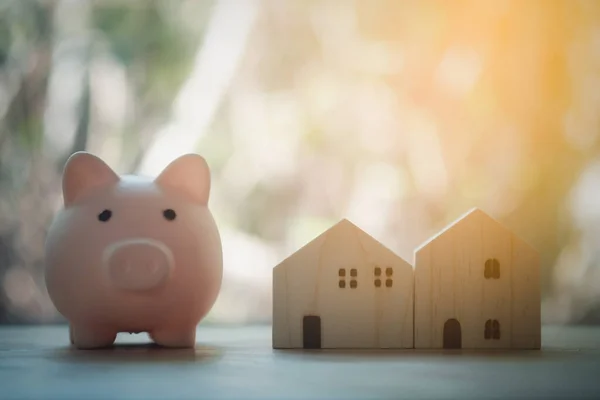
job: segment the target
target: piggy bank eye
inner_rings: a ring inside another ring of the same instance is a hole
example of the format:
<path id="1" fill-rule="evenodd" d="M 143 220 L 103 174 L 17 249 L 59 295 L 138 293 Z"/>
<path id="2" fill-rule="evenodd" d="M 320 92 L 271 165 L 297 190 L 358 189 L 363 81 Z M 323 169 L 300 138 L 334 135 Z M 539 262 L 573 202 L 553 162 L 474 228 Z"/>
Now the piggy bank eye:
<path id="1" fill-rule="evenodd" d="M 106 222 L 107 221 L 111 218 L 112 214 L 113 213 L 109 210 L 103 210 L 98 216 L 98 220 L 102 222 Z"/>
<path id="2" fill-rule="evenodd" d="M 176 214 L 174 210 L 170 209 L 167 209 L 163 211 L 163 214 L 164 218 L 170 221 L 174 220 L 176 218 Z"/>

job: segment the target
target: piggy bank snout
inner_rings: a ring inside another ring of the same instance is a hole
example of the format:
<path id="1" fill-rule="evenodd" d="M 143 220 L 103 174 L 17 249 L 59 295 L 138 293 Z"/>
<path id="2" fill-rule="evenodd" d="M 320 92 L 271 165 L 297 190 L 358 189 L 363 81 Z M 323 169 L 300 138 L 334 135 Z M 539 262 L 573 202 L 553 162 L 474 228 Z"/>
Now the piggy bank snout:
<path id="1" fill-rule="evenodd" d="M 174 266 L 173 256 L 169 248 L 161 242 L 148 239 L 134 239 L 116 243 L 108 247 L 104 253 L 104 261 L 110 283 L 123 290 L 141 291 L 156 288 L 166 283 Z"/>

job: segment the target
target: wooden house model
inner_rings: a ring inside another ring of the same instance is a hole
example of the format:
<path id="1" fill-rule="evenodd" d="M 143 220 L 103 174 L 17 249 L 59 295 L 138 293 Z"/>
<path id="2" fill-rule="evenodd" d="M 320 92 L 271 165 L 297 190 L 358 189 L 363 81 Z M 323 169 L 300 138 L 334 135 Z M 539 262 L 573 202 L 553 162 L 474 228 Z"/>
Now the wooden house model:
<path id="1" fill-rule="evenodd" d="M 275 267 L 273 274 L 273 348 L 413 348 L 413 267 L 359 228 L 347 220 L 342 220 Z"/>
<path id="2" fill-rule="evenodd" d="M 540 285 L 539 256 L 535 250 L 481 210 L 475 208 L 415 250 L 415 268 L 349 221 L 342 220 L 275 267 L 273 273 L 273 348 L 408 348 L 537 349 L 541 348 Z"/>
<path id="3" fill-rule="evenodd" d="M 499 223 L 479 209 L 474 209 L 439 233 L 415 251 L 415 348 L 505 348 L 540 349 L 541 329 L 541 312 L 539 256 L 535 250 Z"/>

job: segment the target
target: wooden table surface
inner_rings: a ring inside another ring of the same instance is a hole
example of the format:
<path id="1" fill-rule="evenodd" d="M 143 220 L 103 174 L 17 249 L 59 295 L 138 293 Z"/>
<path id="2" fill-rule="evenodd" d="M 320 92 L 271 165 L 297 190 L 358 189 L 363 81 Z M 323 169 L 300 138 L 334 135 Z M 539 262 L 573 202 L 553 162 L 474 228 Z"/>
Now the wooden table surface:
<path id="1" fill-rule="evenodd" d="M 76 350 L 69 347 L 67 326 L 28 327 L 0 327 L 0 399 L 326 399 L 446 399 L 529 398 L 552 399 L 600 398 L 600 328 L 578 327 L 544 327 L 543 332 L 543 349 L 539 351 L 513 352 L 435 351 L 342 351 L 338 350 L 294 351 L 272 350 L 270 326 L 234 327 L 199 326 L 197 348 L 190 350 L 168 350 L 148 344 L 148 335 L 119 335 L 116 347 L 106 350 Z"/>

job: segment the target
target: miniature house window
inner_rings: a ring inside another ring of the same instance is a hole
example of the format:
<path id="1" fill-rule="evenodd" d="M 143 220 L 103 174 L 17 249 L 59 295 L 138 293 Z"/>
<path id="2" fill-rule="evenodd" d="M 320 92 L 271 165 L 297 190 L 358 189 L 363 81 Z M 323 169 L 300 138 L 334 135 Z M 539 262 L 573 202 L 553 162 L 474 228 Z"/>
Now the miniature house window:
<path id="1" fill-rule="evenodd" d="M 346 269 L 342 268 L 341 267 L 338 271 L 338 276 L 340 277 L 338 285 L 339 285 L 339 288 L 346 288 L 346 280 L 345 282 L 346 274 Z M 349 286 L 353 289 L 357 287 L 357 282 L 356 278 L 358 274 L 356 268 L 352 268 L 351 270 L 350 268 L 350 275 L 353 279 L 350 280 L 350 282 Z"/>
<path id="2" fill-rule="evenodd" d="M 375 267 L 374 272 L 375 277 L 374 282 L 375 287 L 379 288 L 382 287 L 382 278 L 381 280 L 382 272 L 382 268 L 378 267 Z M 393 272 L 393 268 L 389 267 L 385 267 L 385 276 L 386 274 L 387 278 L 385 281 L 385 286 L 388 287 L 392 287 L 393 284 L 392 279 Z"/>
<path id="3" fill-rule="evenodd" d="M 484 275 L 485 279 L 499 279 L 500 277 L 500 265 L 498 260 L 494 258 L 495 259 L 489 259 L 485 262 L 484 269 Z"/>
<path id="4" fill-rule="evenodd" d="M 499 321 L 495 320 L 487 320 L 485 324 L 484 333 L 484 339 L 487 340 L 499 340 L 500 338 L 500 326 Z"/>

